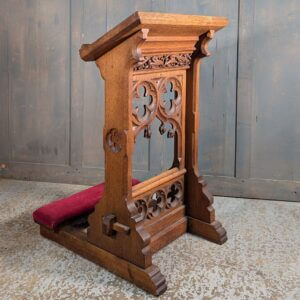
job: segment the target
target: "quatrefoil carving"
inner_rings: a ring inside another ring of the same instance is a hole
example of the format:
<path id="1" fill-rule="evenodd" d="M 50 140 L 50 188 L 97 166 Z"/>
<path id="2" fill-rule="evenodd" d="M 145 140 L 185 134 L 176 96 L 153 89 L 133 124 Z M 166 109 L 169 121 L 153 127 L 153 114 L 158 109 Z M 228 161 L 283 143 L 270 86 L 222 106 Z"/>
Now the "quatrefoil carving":
<path id="1" fill-rule="evenodd" d="M 179 81 L 175 78 L 171 78 L 166 80 L 165 80 L 161 86 L 160 91 L 160 95 L 161 97 L 160 102 L 160 106 L 162 110 L 162 112 L 166 117 L 173 116 L 177 114 L 181 108 L 181 85 Z"/>
<path id="2" fill-rule="evenodd" d="M 133 93 L 133 99 L 132 103 L 133 107 L 132 113 L 133 117 L 133 124 L 136 126 L 140 126 L 151 122 L 155 116 L 155 112 L 157 104 L 157 92 L 154 84 L 148 81 L 142 81 L 135 86 Z"/>
<path id="3" fill-rule="evenodd" d="M 183 185 L 183 179 L 179 179 L 179 180 L 167 185 L 152 193 L 144 196 L 144 197 L 139 199 L 135 201 L 135 204 L 139 218 L 139 220 L 152 219 L 160 215 L 164 211 L 175 207 L 183 203 L 184 190 Z"/>
<path id="4" fill-rule="evenodd" d="M 149 200 L 148 205 L 148 218 L 152 218 L 158 216 L 161 212 L 163 209 L 165 205 L 166 197 L 165 192 L 162 190 L 158 190 L 157 192 L 153 193 Z"/>
<path id="5" fill-rule="evenodd" d="M 144 130 L 144 137 L 149 138 L 151 137 L 151 124 L 157 116 L 161 123 L 159 131 L 162 135 L 167 132 L 167 138 L 173 138 L 178 130 L 181 130 L 181 115 L 182 93 L 182 88 L 180 80 L 175 77 L 166 78 L 165 76 L 161 78 L 155 78 L 151 80 L 138 82 L 134 82 L 133 93 L 133 99 L 132 103 L 133 107 L 132 112 L 132 119 L 134 135 L 134 140 L 141 130 Z"/>
<path id="6" fill-rule="evenodd" d="M 181 182 L 178 181 L 171 185 L 166 201 L 166 205 L 168 208 L 177 206 L 178 203 L 181 202 L 181 201 L 183 197 L 183 188 Z"/>

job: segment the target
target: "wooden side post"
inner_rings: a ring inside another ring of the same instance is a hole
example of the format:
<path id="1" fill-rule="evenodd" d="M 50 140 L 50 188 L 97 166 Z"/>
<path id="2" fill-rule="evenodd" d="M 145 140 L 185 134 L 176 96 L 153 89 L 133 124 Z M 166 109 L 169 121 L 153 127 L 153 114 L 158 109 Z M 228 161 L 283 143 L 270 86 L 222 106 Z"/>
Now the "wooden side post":
<path id="1" fill-rule="evenodd" d="M 205 182 L 199 173 L 198 166 L 198 147 L 199 125 L 199 96 L 200 66 L 202 58 L 210 55 L 207 48 L 210 41 L 214 35 L 214 31 L 210 30 L 199 38 L 199 40 L 196 46 L 196 50 L 193 54 L 191 66 L 189 70 L 187 70 L 187 79 L 186 130 L 186 166 L 187 172 L 185 176 L 185 196 L 186 210 L 188 218 L 188 231 L 203 237 L 218 244 L 223 244 L 227 239 L 226 230 L 222 227 L 221 223 L 215 220 L 215 211 L 212 205 L 213 203 L 213 197 L 208 190 Z"/>
<path id="2" fill-rule="evenodd" d="M 89 218 L 88 240 L 92 243 L 143 268 L 147 268 L 152 264 L 151 255 L 149 248 L 150 237 L 145 233 L 139 233 L 135 226 L 135 216 L 138 212 L 132 200 L 132 157 L 133 139 L 131 121 L 132 50 L 143 38 L 143 31 L 140 31 L 116 47 L 99 58 L 96 63 L 100 70 L 102 76 L 105 81 L 105 126 L 103 130 L 103 144 L 105 152 L 105 179 L 106 183 L 104 197 L 96 206 L 95 211 Z M 116 222 L 122 226 L 130 228 L 130 235 L 120 232 L 112 234 Z"/>

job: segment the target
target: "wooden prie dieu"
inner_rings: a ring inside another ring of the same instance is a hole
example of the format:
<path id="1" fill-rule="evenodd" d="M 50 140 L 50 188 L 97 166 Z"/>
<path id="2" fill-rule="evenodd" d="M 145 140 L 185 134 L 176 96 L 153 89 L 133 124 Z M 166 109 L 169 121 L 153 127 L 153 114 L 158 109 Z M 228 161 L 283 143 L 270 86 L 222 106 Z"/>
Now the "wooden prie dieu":
<path id="1" fill-rule="evenodd" d="M 215 17 L 145 12 L 136 12 L 96 41 L 91 44 L 83 44 L 79 54 L 84 61 L 95 61 L 105 82 L 105 124 L 103 130 L 103 144 L 105 151 L 105 195 L 96 206 L 94 212 L 89 215 L 87 228 L 79 228 L 67 223 L 54 231 L 41 226 L 41 234 L 59 243 L 155 295 L 161 295 L 167 288 L 166 281 L 158 267 L 152 264 L 152 255 L 160 249 L 186 232 L 194 234 L 216 243 L 223 244 L 227 239 L 226 232 L 220 223 L 216 221 L 212 195 L 208 191 L 205 183 L 198 171 L 199 96 L 199 69 L 201 60 L 209 55 L 208 44 L 214 36 L 215 32 L 227 25 L 228 19 L 221 17 Z M 174 161 L 170 169 L 132 187 L 132 156 L 137 137 L 140 133 L 146 138 L 151 138 L 151 126 L 156 118 L 160 121 L 159 132 L 174 141 Z M 173 97 L 167 104 L 164 95 L 169 88 L 172 92 Z M 139 100 L 146 97 L 149 101 L 143 106 L 136 104 Z"/>

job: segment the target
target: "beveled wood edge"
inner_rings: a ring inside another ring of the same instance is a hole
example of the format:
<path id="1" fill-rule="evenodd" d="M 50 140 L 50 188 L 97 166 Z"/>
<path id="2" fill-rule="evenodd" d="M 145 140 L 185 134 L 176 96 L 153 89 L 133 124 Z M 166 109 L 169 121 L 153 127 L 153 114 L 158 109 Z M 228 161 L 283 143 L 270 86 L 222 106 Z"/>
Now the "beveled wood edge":
<path id="1" fill-rule="evenodd" d="M 140 20 L 140 23 L 144 25 L 153 24 L 157 25 L 184 26 L 218 26 L 220 27 L 228 25 L 228 18 L 224 17 L 217 16 L 197 15 L 171 13 L 151 12 L 137 11 L 132 15 L 137 14 Z M 188 19 L 188 24 L 186 23 Z"/>
<path id="2" fill-rule="evenodd" d="M 178 178 L 186 173 L 186 169 L 185 168 L 183 169 L 173 168 L 160 174 L 156 176 L 149 178 L 149 179 L 137 184 L 132 187 L 132 198 L 136 198 L 164 184 L 172 181 Z"/>
<path id="3" fill-rule="evenodd" d="M 131 35 L 137 32 L 140 28 L 140 21 L 136 17 L 135 13 L 129 17 L 109 31 L 97 40 L 90 44 L 82 44 L 82 45 L 79 51 L 81 59 L 85 61 L 94 61 L 96 60 L 105 53 L 123 41 Z"/>
<path id="4" fill-rule="evenodd" d="M 147 80 L 152 80 L 154 75 L 157 77 L 163 77 L 171 71 L 172 71 L 173 75 L 172 77 L 175 76 L 183 76 L 182 71 L 182 70 L 186 70 L 190 68 L 188 67 L 171 67 L 173 68 L 168 68 L 150 69 L 133 71 L 133 75 L 132 77 L 133 81 L 135 81 L 139 80 L 140 76 L 143 75 L 144 79 Z"/>
<path id="5" fill-rule="evenodd" d="M 148 26 L 161 26 L 184 27 L 192 27 L 196 28 L 207 27 L 216 31 L 217 31 L 224 27 L 228 24 L 228 19 L 224 17 L 191 15 L 159 13 L 155 12 L 141 12 L 137 11 L 131 15 L 98 39 L 90 44 L 83 44 L 79 50 L 81 58 L 85 61 L 92 61 L 96 60 L 105 53 L 139 30 Z"/>
<path id="6" fill-rule="evenodd" d="M 159 174 L 146 180 L 141 182 L 137 184 L 132 187 L 132 191 L 134 192 L 139 189 L 148 185 L 149 184 L 154 182 L 164 177 L 174 173 L 178 171 L 179 169 L 175 167 L 175 168 L 170 169 Z"/>
<path id="7" fill-rule="evenodd" d="M 83 233 L 78 230 L 74 230 L 67 226 L 62 228 L 57 232 L 40 225 L 40 234 L 46 238 L 52 240 L 61 245 L 87 259 L 103 267 L 109 271 L 121 277 L 126 280 L 131 282 L 148 292 L 156 296 L 163 294 L 167 290 L 167 286 L 165 278 L 161 273 L 157 266 L 153 265 L 145 269 L 143 269 L 102 249 L 88 242 Z"/>

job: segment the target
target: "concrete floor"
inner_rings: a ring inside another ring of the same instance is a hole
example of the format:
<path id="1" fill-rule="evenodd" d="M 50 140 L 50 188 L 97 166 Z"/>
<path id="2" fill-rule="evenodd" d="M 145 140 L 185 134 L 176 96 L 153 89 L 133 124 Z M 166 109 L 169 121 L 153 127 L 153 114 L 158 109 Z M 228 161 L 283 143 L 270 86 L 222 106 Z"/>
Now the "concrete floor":
<path id="1" fill-rule="evenodd" d="M 161 298 L 168 299 L 300 299 L 300 206 L 296 203 L 215 197 L 215 206 L 218 218 L 227 230 L 228 240 L 223 246 L 219 246 L 187 233 L 169 245 L 154 256 L 154 263 L 159 266 L 168 283 L 168 289 Z M 85 188 L 84 186 L 48 183 L 30 182 L 0 179 L 0 299 L 149 299 L 153 298 L 140 289 L 58 245 L 41 237 L 38 226 L 32 220 L 31 213 L 38 207 L 54 199 L 66 196 Z"/>

